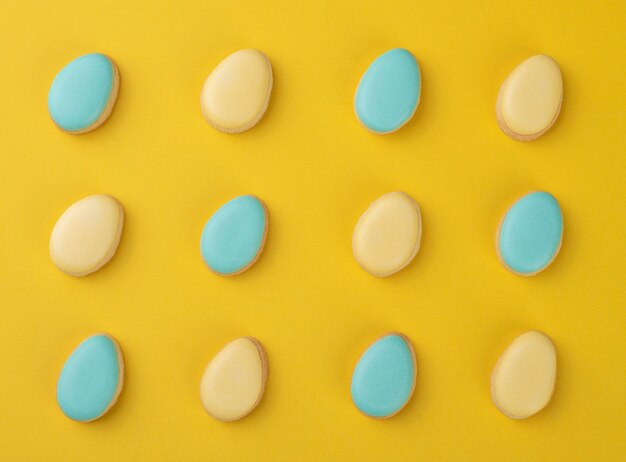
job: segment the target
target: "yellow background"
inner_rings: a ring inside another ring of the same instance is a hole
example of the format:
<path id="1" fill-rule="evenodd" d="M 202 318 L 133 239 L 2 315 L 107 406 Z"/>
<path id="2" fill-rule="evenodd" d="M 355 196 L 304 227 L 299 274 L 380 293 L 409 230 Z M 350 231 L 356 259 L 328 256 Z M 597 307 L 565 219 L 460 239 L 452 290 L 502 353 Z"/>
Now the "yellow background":
<path id="1" fill-rule="evenodd" d="M 353 460 L 527 460 L 608 461 L 626 458 L 626 240 L 626 185 L 624 2 L 522 0 L 455 2 L 423 1 L 385 2 L 203 1 L 3 1 L 0 19 L 1 93 L 0 238 L 0 458 L 7 461 L 76 460 L 108 461 Z M 252 131 L 234 136 L 218 133 L 202 119 L 198 99 L 204 79 L 225 56 L 243 47 L 258 47 L 271 58 L 276 84 L 266 117 Z M 73 202 L 92 193 L 111 193 L 124 204 L 127 220 L 118 254 L 102 271 L 80 280 L 64 275 L 53 266 L 48 255 L 48 236 L 58 216 Z M 490 403 L 489 376 L 500 353 L 514 336 L 528 329 L 542 329 L 554 338 L 559 354 L 559 376 L 554 399 L 545 411 L 526 421 L 509 421 Z M 126 384 L 117 406 L 100 421 L 86 425 L 67 420 L 55 403 L 55 383 L 66 357 L 83 338 L 101 330 L 118 338 L 126 358 Z M 379 280 L 361 271 L 351 255 L 351 233 L 358 218 L 373 199 L 390 190 L 405 190 L 421 204 L 424 223 L 422 249 L 412 264 L 394 277 Z M 493 241 L 500 215 L 519 195 L 542 188 L 558 197 L 566 219 L 562 254 L 545 273 L 526 279 L 507 273 L 497 261 Z M 109 54 L 119 63 L 122 90 L 111 119 L 96 132 L 76 137 L 59 132 L 47 115 L 47 92 L 56 73 L 71 59 L 93 50 Z M 533 143 L 514 142 L 499 131 L 493 114 L 497 93 L 504 78 L 520 61 L 536 53 L 548 53 L 561 64 L 566 93 L 560 118 L 549 133 Z M 387 421 L 373 421 L 356 412 L 349 395 L 350 376 L 358 356 L 371 341 L 388 330 L 401 330 L 413 340 L 418 358 L 418 382 L 413 400 L 401 414 Z M 413 120 L 398 133 L 380 138 L 365 131 L 353 116 L 352 99 L 357 82 L 371 61 L 388 48 L 408 47 L 419 59 L 423 75 L 422 101 Z M 199 401 L 199 381 L 207 361 L 228 341 L 243 334 L 257 336 L 267 348 L 271 372 L 262 404 L 242 422 L 223 424 L 208 417 Z M 245 274 L 227 279 L 210 273 L 199 256 L 199 238 L 205 221 L 223 202 L 243 193 L 256 193 L 269 205 L 271 220 L 267 246 L 258 263 Z"/>

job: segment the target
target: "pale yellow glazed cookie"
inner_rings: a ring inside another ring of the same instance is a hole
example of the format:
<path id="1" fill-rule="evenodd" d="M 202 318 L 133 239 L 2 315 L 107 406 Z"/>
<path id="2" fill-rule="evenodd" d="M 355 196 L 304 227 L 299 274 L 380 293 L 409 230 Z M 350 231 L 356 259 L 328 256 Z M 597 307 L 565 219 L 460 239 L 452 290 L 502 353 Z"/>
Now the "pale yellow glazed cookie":
<path id="1" fill-rule="evenodd" d="M 264 393 L 268 372 L 268 360 L 264 349 L 259 341 L 251 337 L 242 337 L 227 344 L 208 364 L 201 380 L 200 393 L 202 403 L 206 411 L 215 418 L 222 421 L 233 421 L 241 419 L 251 412 L 259 403 Z"/>
<path id="2" fill-rule="evenodd" d="M 491 392 L 493 402 L 500 411 L 509 417 L 515 419 L 522 419 L 532 416 L 544 408 L 551 400 L 556 382 L 557 364 L 556 350 L 551 340 L 546 334 L 536 331 L 529 331 L 516 338 L 501 356 L 492 374 L 491 381 Z"/>
<path id="3" fill-rule="evenodd" d="M 563 96 L 563 81 L 558 63 L 548 56 L 544 55 L 536 55 L 526 60 L 513 70 L 501 87 L 496 106 L 497 121 L 502 131 L 512 138 L 521 141 L 530 141 L 539 137 L 549 130 L 556 120 L 560 112 Z"/>
<path id="4" fill-rule="evenodd" d="M 354 257 L 361 267 L 374 276 L 384 277 L 396 273 L 408 265 L 419 251 L 422 232 L 422 225 L 420 209 L 415 200 L 405 193 L 397 191 L 383 195 L 373 202 L 360 218 L 354 230 L 352 244 Z"/>
<path id="5" fill-rule="evenodd" d="M 69 207 L 58 220 L 51 234 L 50 241 L 50 255 L 53 262 L 61 271 L 73 276 L 84 276 L 96 271 L 106 264 L 114 255 L 120 240 L 124 221 L 124 212 L 120 203 L 110 195 L 93 195 L 80 200 Z"/>
<path id="6" fill-rule="evenodd" d="M 246 131 L 258 123 L 264 114 L 269 104 L 273 83 L 272 67 L 268 58 L 260 51 L 252 49 L 245 49 L 233 53 L 221 62 L 208 77 L 205 82 L 201 94 L 201 106 L 202 112 L 207 122 L 220 131 L 228 133 L 238 133 Z"/>

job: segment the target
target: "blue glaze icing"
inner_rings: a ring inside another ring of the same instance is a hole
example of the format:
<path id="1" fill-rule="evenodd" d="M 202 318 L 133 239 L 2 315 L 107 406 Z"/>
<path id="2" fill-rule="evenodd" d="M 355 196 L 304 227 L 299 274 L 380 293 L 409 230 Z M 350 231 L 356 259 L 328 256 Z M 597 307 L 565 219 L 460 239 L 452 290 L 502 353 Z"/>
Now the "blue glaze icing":
<path id="1" fill-rule="evenodd" d="M 111 405 L 117 399 L 121 367 L 116 346 L 113 340 L 107 336 L 98 334 L 88 338 L 77 347 L 65 363 L 57 384 L 57 401 L 64 414 L 70 418 L 79 421 L 89 421 L 100 417 Z"/>
<path id="2" fill-rule="evenodd" d="M 563 230 L 563 219 L 561 210 L 557 201 L 552 195 L 546 192 L 533 192 L 519 199 L 507 212 L 501 225 L 498 242 L 500 257 L 504 264 L 517 273 L 528 275 L 533 274 L 545 268 L 555 257 L 560 247 Z"/>
<path id="3" fill-rule="evenodd" d="M 421 76 L 419 66 L 413 55 L 405 49 L 397 48 L 386 52 L 377 58 L 369 67 L 359 82 L 355 97 L 355 111 L 358 118 L 365 127 L 374 132 L 380 134 L 388 133 L 398 129 L 410 119 L 419 103 L 421 87 Z"/>
<path id="4" fill-rule="evenodd" d="M 67 64 L 55 77 L 48 94 L 48 106 L 50 115 L 58 126 L 67 131 L 79 131 L 87 128 L 94 124 L 100 117 L 108 104 L 114 81 L 114 67 L 109 58 L 99 53 L 92 53 L 80 57 Z"/>
<path id="5" fill-rule="evenodd" d="M 254 261 L 261 250 L 263 245 L 267 221 L 265 209 L 260 200 L 253 196 L 247 195 L 238 197 L 228 202 L 218 209 L 205 226 L 201 238 L 200 244 L 202 257 L 206 263 L 213 271 L 225 275 L 236 273 L 250 265 Z"/>
<path id="6" fill-rule="evenodd" d="M 415 365 L 412 351 L 404 338 L 396 334 L 389 334 L 372 344 L 361 357 L 353 373 L 351 391 L 353 402 L 361 412 L 372 417 L 381 418 L 391 416 L 404 407 L 410 398 L 414 387 L 415 375 Z"/>

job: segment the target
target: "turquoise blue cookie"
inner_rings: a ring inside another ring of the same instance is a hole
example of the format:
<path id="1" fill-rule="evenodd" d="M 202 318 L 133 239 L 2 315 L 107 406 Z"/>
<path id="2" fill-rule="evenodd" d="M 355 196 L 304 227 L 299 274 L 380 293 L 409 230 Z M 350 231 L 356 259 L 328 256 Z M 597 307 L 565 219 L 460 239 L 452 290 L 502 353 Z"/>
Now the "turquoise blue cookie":
<path id="1" fill-rule="evenodd" d="M 236 198 L 228 202 L 218 209 L 205 225 L 201 238 L 200 248 L 203 259 L 210 269 L 218 274 L 227 276 L 241 273 L 250 267 L 258 258 L 264 247 L 268 226 L 268 216 L 266 208 L 262 201 L 251 195 L 244 195 Z"/>
<path id="2" fill-rule="evenodd" d="M 527 276 L 533 275 L 545 269 L 555 258 L 561 247 L 563 232 L 563 218 L 561 209 L 556 199 L 550 193 L 540 191 L 527 194 L 514 203 L 506 213 L 500 225 L 497 238 L 497 251 L 500 260 L 505 267 L 516 274 Z"/>
<path id="3" fill-rule="evenodd" d="M 354 103 L 356 116 L 362 125 L 369 130 L 377 134 L 385 134 L 393 132 L 399 129 L 411 119 L 420 101 L 421 85 L 421 76 L 419 66 L 415 58 L 408 50 L 397 48 L 386 52 L 377 58 L 369 67 L 361 79 L 357 88 Z"/>
<path id="4" fill-rule="evenodd" d="M 57 126 L 63 130 L 73 134 L 85 133 L 95 129 L 107 119 L 112 111 L 117 97 L 119 86 L 119 75 L 116 64 L 107 56 L 97 53 L 93 53 L 79 57 L 65 66 L 55 77 L 48 94 L 48 107 L 50 115 Z"/>
<path id="5" fill-rule="evenodd" d="M 357 364 L 352 377 L 351 392 L 353 402 L 360 411 L 366 415 L 376 418 L 387 418 L 394 415 L 404 408 L 412 396 L 415 384 L 416 372 L 415 356 L 413 348 L 408 339 L 403 334 L 391 333 L 382 337 L 371 345 L 360 358 Z"/>
<path id="6" fill-rule="evenodd" d="M 97 334 L 86 339 L 76 348 L 66 362 L 63 368 L 57 384 L 57 401 L 64 414 L 71 419 L 83 422 L 91 421 L 103 416 L 115 403 L 123 387 L 123 358 L 119 347 L 113 338 L 104 334 Z"/>

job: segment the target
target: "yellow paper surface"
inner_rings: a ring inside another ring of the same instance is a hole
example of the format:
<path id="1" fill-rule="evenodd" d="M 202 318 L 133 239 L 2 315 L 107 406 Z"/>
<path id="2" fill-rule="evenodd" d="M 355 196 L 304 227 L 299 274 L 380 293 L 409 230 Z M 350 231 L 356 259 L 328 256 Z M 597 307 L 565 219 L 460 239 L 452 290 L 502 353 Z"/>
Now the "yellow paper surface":
<path id="1" fill-rule="evenodd" d="M 515 0 L 358 2 L 228 1 L 4 1 L 0 18 L 1 155 L 0 176 L 0 459 L 8 461 L 246 461 L 459 460 L 486 461 L 616 461 L 626 455 L 626 238 L 626 181 L 625 2 Z M 262 49 L 274 64 L 274 89 L 268 112 L 258 126 L 241 136 L 218 133 L 203 120 L 198 99 L 205 78 L 224 57 L 246 46 Z M 99 272 L 80 280 L 61 274 L 49 260 L 48 239 L 57 217 L 74 201 L 96 192 L 114 195 L 125 206 L 126 224 L 117 256 Z M 55 381 L 66 358 L 81 339 L 103 331 L 118 339 L 126 360 L 126 384 L 117 406 L 100 421 L 85 425 L 66 419 L 55 403 Z M 555 398 L 543 412 L 526 421 L 510 421 L 491 404 L 488 379 L 498 357 L 513 337 L 531 328 L 545 331 L 556 343 L 559 365 Z M 351 233 L 360 215 L 375 198 L 392 190 L 403 190 L 419 201 L 424 225 L 421 251 L 409 267 L 386 280 L 366 274 L 351 257 Z M 565 220 L 564 246 L 552 267 L 529 280 L 509 273 L 498 263 L 493 243 L 500 216 L 517 197 L 536 188 L 547 190 L 560 200 Z M 119 100 L 109 122 L 91 134 L 73 137 L 58 130 L 47 115 L 47 92 L 56 73 L 73 58 L 92 51 L 107 53 L 120 65 L 121 81 Z M 411 404 L 388 422 L 367 419 L 352 406 L 349 391 L 351 372 L 365 346 L 388 330 L 400 330 L 414 341 L 418 364 L 417 387 Z M 548 134 L 532 143 L 515 142 L 498 130 L 494 108 L 500 85 L 517 63 L 538 52 L 557 59 L 564 75 L 565 97 L 560 117 Z M 395 134 L 379 137 L 364 131 L 353 114 L 353 95 L 359 78 L 373 59 L 392 47 L 408 47 L 419 60 L 423 77 L 422 100 L 413 120 Z M 243 334 L 257 337 L 267 349 L 270 369 L 265 398 L 253 413 L 238 423 L 219 423 L 206 414 L 199 400 L 199 380 L 208 361 L 227 342 Z M 226 200 L 251 192 L 269 205 L 270 227 L 266 249 L 254 268 L 235 278 L 216 277 L 203 265 L 198 241 L 205 221 Z"/>

